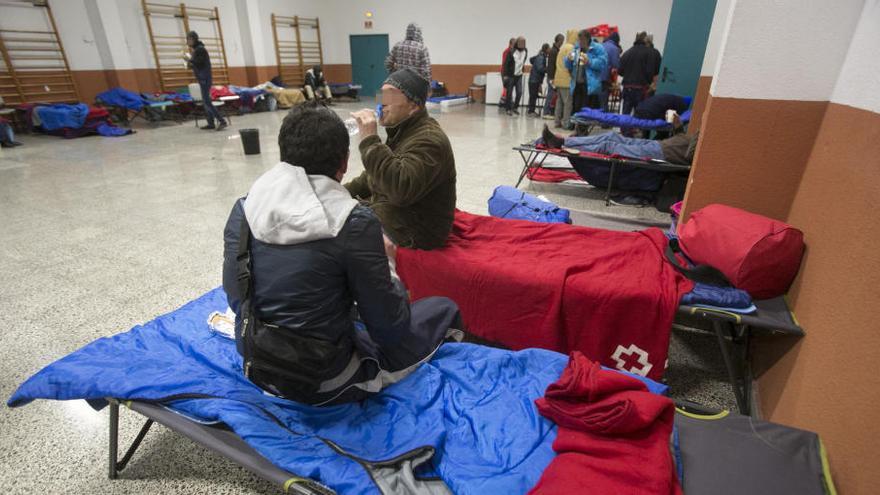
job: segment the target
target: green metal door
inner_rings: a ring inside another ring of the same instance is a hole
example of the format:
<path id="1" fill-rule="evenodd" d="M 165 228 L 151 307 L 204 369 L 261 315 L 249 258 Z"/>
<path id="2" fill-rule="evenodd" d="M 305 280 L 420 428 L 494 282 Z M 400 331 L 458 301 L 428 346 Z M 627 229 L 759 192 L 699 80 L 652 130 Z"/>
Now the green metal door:
<path id="1" fill-rule="evenodd" d="M 363 86 L 361 94 L 367 97 L 372 97 L 378 92 L 387 76 L 384 64 L 385 59 L 389 52 L 388 34 L 378 35 L 350 35 L 350 47 L 352 74 L 353 82 Z"/>
<path id="2" fill-rule="evenodd" d="M 700 75 L 717 0 L 674 0 L 669 21 L 660 73 L 658 77 L 657 93 L 669 93 L 694 97 Z"/>

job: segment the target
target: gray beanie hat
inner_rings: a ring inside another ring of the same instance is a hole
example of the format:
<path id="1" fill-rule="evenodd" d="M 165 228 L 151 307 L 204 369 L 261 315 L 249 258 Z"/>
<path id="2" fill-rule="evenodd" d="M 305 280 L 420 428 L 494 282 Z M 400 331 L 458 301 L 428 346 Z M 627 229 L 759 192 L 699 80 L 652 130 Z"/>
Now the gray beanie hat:
<path id="1" fill-rule="evenodd" d="M 419 105 L 425 104 L 428 95 L 429 85 L 428 81 L 417 72 L 411 68 L 405 68 L 396 71 L 389 76 L 384 83 L 393 86 L 398 89 L 410 100 Z"/>

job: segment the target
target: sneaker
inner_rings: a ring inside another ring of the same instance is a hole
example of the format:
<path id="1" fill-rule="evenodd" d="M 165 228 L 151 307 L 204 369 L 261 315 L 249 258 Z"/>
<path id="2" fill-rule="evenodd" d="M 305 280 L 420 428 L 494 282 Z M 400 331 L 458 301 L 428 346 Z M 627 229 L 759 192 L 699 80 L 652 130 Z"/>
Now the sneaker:
<path id="1" fill-rule="evenodd" d="M 527 116 L 531 118 L 536 118 L 540 116 L 535 112 L 529 112 L 528 111 Z"/>
<path id="2" fill-rule="evenodd" d="M 513 112 L 510 110 L 506 110 L 506 115 L 511 116 L 513 115 Z"/>
<path id="3" fill-rule="evenodd" d="M 516 109 L 512 109 L 514 110 L 511 110 L 513 114 L 518 115 L 520 115 L 519 111 Z"/>
<path id="4" fill-rule="evenodd" d="M 558 136 L 551 131 L 545 123 L 542 133 L 542 138 L 544 143 L 550 148 L 556 149 L 561 148 L 564 144 L 564 139 Z"/>
<path id="5" fill-rule="evenodd" d="M 553 114 L 551 113 L 547 113 L 542 116 L 543 120 L 554 120 L 555 118 Z"/>
<path id="6" fill-rule="evenodd" d="M 649 202 L 648 200 L 642 197 L 634 195 L 620 195 L 616 196 L 609 198 L 611 204 L 619 206 L 626 206 L 643 207 L 648 206 Z"/>
<path id="7" fill-rule="evenodd" d="M 212 130 L 216 129 L 216 126 L 214 125 L 206 125 L 199 128 L 202 130 Z"/>
<path id="8" fill-rule="evenodd" d="M 219 131 L 220 131 L 228 127 L 228 123 L 225 121 L 224 121 L 220 123 L 216 130 Z"/>

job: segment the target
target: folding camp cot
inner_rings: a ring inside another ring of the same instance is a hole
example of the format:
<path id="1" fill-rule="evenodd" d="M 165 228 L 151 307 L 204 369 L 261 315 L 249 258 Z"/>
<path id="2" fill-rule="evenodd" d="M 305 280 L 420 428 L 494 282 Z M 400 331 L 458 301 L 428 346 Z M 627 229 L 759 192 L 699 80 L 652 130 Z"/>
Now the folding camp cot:
<path id="1" fill-rule="evenodd" d="M 752 415 L 752 387 L 751 350 L 753 336 L 778 336 L 801 337 L 805 336 L 805 332 L 797 323 L 783 296 L 771 299 L 754 301 L 757 311 L 750 314 L 741 314 L 696 306 L 681 305 L 678 309 L 678 316 L 692 316 L 707 320 L 711 325 L 713 333 L 716 335 L 730 384 L 733 390 L 739 412 L 746 415 Z"/>
<path id="2" fill-rule="evenodd" d="M 673 164 L 662 160 L 629 158 L 618 155 L 606 155 L 582 151 L 577 154 L 567 153 L 557 149 L 540 148 L 529 144 L 523 144 L 512 149 L 518 152 L 524 163 L 515 187 L 518 187 L 526 176 L 532 177 L 534 173 L 542 169 L 548 156 L 558 156 L 581 161 L 585 164 L 609 167 L 609 172 L 604 199 L 607 207 L 610 203 L 611 194 L 614 187 L 615 175 L 619 170 L 638 169 L 666 173 L 687 173 L 690 169 L 689 165 Z"/>
<path id="3" fill-rule="evenodd" d="M 773 299 L 753 301 L 758 310 L 750 314 L 742 314 L 705 307 L 681 304 L 678 308 L 677 315 L 673 328 L 694 328 L 682 320 L 695 318 L 707 322 L 716 337 L 731 387 L 740 413 L 747 415 L 752 414 L 751 387 L 753 379 L 751 368 L 752 337 L 778 336 L 799 337 L 805 336 L 804 330 L 800 327 L 788 306 L 785 297 L 781 296 Z M 573 225 L 627 231 L 645 228 L 656 224 L 642 220 L 622 219 L 573 210 L 571 216 Z"/>
<path id="4" fill-rule="evenodd" d="M 664 131 L 672 131 L 672 125 L 663 119 L 644 119 L 628 115 L 613 113 L 609 113 L 594 109 L 584 108 L 572 115 L 571 120 L 575 127 L 575 135 L 588 135 L 597 125 L 601 125 L 624 128 L 633 128 L 645 130 Z M 679 118 L 683 124 L 687 124 L 690 120 L 692 111 L 688 110 L 681 114 Z"/>
<path id="5" fill-rule="evenodd" d="M 159 423 L 243 467 L 276 485 L 285 493 L 304 495 L 334 495 L 335 491 L 312 480 L 298 476 L 279 468 L 257 452 L 236 434 L 221 424 L 204 424 L 191 420 L 184 416 L 158 405 L 140 401 L 121 401 L 108 398 L 110 419 L 109 426 L 109 468 L 108 475 L 110 479 L 117 479 L 119 471 L 124 470 L 154 423 Z M 120 402 L 129 409 L 146 417 L 146 421 L 121 459 L 118 458 L 119 445 L 119 410 Z"/>
<path id="6" fill-rule="evenodd" d="M 161 101 L 150 101 L 144 100 L 143 105 L 137 110 L 123 106 L 110 104 L 96 97 L 96 106 L 104 108 L 112 115 L 116 117 L 123 125 L 130 127 L 132 122 L 136 119 L 140 118 L 154 126 L 166 118 L 180 124 L 184 121 L 180 112 L 169 111 L 179 104 L 171 100 Z"/>

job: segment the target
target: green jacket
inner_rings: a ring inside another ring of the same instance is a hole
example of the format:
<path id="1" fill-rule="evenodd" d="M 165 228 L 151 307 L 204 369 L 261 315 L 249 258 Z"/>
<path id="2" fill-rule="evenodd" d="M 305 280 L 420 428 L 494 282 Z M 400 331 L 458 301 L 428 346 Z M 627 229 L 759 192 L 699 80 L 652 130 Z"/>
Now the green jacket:
<path id="1" fill-rule="evenodd" d="M 380 220 L 388 236 L 399 246 L 421 249 L 431 249 L 443 246 L 451 230 L 456 202 L 456 173 L 453 152 L 448 138 L 435 119 L 429 117 L 424 107 L 396 127 L 387 129 L 388 137 L 384 145 L 378 136 L 368 136 L 359 145 L 365 172 L 345 186 L 354 197 L 366 200 Z"/>

